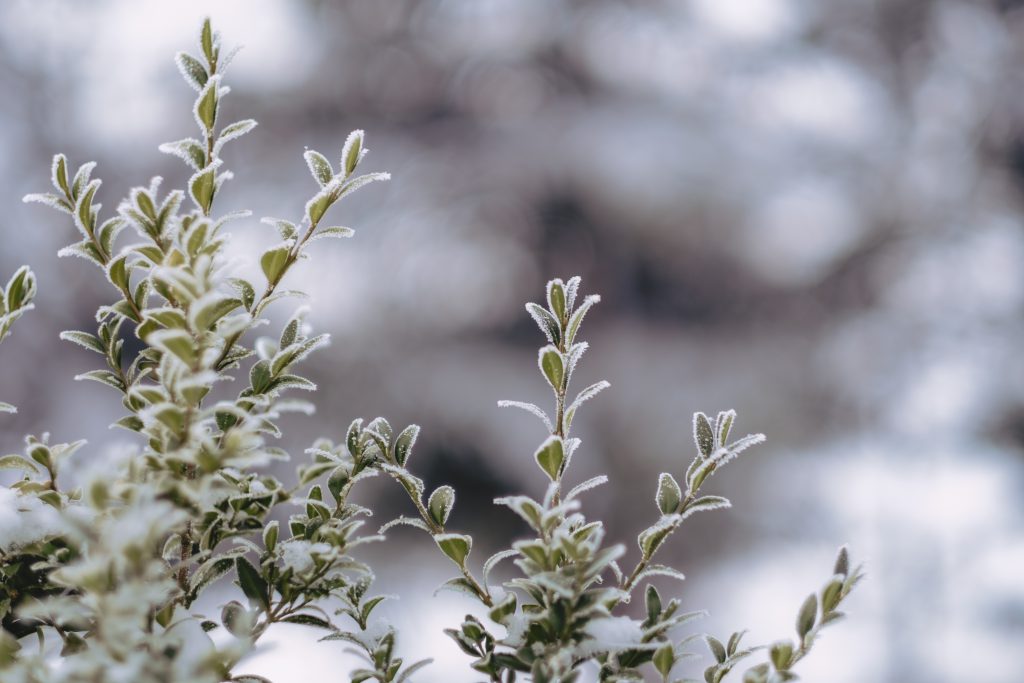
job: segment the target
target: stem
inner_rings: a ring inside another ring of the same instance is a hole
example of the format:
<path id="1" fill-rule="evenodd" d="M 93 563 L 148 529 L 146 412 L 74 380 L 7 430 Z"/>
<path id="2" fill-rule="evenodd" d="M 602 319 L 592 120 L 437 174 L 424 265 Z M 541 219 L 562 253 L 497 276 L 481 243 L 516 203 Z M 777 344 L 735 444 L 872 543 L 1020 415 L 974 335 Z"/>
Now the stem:
<path id="1" fill-rule="evenodd" d="M 268 282 L 267 286 L 262 294 L 252 307 L 252 311 L 258 311 L 264 303 L 274 292 L 277 286 L 298 258 L 302 248 L 311 237 L 319 223 L 311 223 L 301 239 L 294 244 L 279 277 L 274 282 Z M 224 362 L 246 330 L 242 330 L 231 335 L 226 341 L 222 352 L 213 365 L 215 370 L 219 370 Z"/>
<path id="2" fill-rule="evenodd" d="M 660 545 L 647 557 L 642 557 L 632 572 L 619 588 L 629 594 L 635 586 L 636 580 L 649 565 L 660 547 Z M 688 492 L 680 505 L 679 509 L 680 513 L 684 512 L 689 504 L 695 499 L 695 492 Z M 677 519 L 671 526 L 666 538 L 676 531 L 682 522 L 682 519 Z M 619 603 L 618 599 L 613 606 Z"/>

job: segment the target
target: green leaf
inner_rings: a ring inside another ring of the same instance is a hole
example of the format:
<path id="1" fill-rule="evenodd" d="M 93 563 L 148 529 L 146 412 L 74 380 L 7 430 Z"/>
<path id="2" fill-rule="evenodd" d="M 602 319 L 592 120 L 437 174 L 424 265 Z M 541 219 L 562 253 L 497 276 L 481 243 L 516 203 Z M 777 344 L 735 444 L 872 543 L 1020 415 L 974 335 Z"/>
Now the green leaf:
<path id="1" fill-rule="evenodd" d="M 845 578 L 841 575 L 834 575 L 826 584 L 823 588 L 821 594 L 821 605 L 823 614 L 827 614 L 835 609 L 839 604 L 842 598 L 842 589 Z"/>
<path id="2" fill-rule="evenodd" d="M 203 22 L 200 35 L 200 46 L 209 64 L 215 64 L 216 56 L 214 46 L 214 38 L 210 18 L 206 17 Z"/>
<path id="3" fill-rule="evenodd" d="M 815 624 L 817 616 L 818 603 L 816 594 L 812 593 L 804 601 L 799 611 L 796 623 L 796 631 L 802 639 L 811 631 Z"/>
<path id="4" fill-rule="evenodd" d="M 289 263 L 291 252 L 291 246 L 286 244 L 273 247 L 262 254 L 260 262 L 262 270 L 269 283 L 276 285 L 284 273 Z"/>
<path id="5" fill-rule="evenodd" d="M 700 454 L 705 458 L 709 457 L 713 453 L 715 442 L 714 433 L 709 419 L 703 412 L 696 412 L 693 418 L 693 430 L 694 440 Z"/>
<path id="6" fill-rule="evenodd" d="M 175 56 L 175 61 L 183 77 L 189 85 L 193 87 L 196 91 L 201 91 L 209 79 L 209 75 L 201 62 L 187 53 L 180 52 Z"/>
<path id="7" fill-rule="evenodd" d="M 250 371 L 250 381 L 253 392 L 258 395 L 263 393 L 269 389 L 273 381 L 268 361 L 260 360 L 253 365 Z"/>
<path id="8" fill-rule="evenodd" d="M 837 556 L 834 566 L 833 574 L 844 576 L 847 576 L 849 572 L 849 554 L 846 546 L 842 546 L 839 550 Z"/>
<path id="9" fill-rule="evenodd" d="M 645 592 L 645 604 L 648 622 L 652 624 L 657 621 L 662 612 L 662 603 L 660 595 L 655 586 L 649 584 Z"/>
<path id="10" fill-rule="evenodd" d="M 194 105 L 194 115 L 201 128 L 205 129 L 206 135 L 212 135 L 217 118 L 220 79 L 219 75 L 211 77 L 203 87 Z"/>
<path id="11" fill-rule="evenodd" d="M 188 138 L 174 142 L 161 144 L 158 149 L 163 153 L 179 157 L 195 170 L 198 171 L 204 168 L 207 164 L 206 152 L 204 146 L 199 141 L 192 138 Z"/>
<path id="12" fill-rule="evenodd" d="M 675 664 L 676 660 L 674 649 L 671 643 L 668 643 L 656 650 L 652 660 L 655 667 L 660 674 L 666 679 Z"/>
<path id="13" fill-rule="evenodd" d="M 276 547 L 279 534 L 279 523 L 277 520 L 273 520 L 267 524 L 262 533 L 264 545 L 268 553 L 272 553 Z"/>
<path id="14" fill-rule="evenodd" d="M 561 336 L 560 325 L 549 311 L 535 303 L 530 302 L 525 305 L 526 309 L 551 344 L 558 344 Z"/>
<path id="15" fill-rule="evenodd" d="M 363 148 L 364 130 L 355 130 L 350 133 L 344 144 L 341 156 L 341 167 L 346 177 L 353 173 L 364 153 Z"/>
<path id="16" fill-rule="evenodd" d="M 62 340 L 71 342 L 102 355 L 106 355 L 106 351 L 98 338 L 91 334 L 79 331 L 68 330 L 60 333 L 59 338 Z"/>
<path id="17" fill-rule="evenodd" d="M 781 640 L 772 643 L 769 649 L 770 659 L 777 670 L 782 671 L 788 670 L 791 665 L 791 659 L 794 648 L 792 641 L 786 640 Z"/>
<path id="18" fill-rule="evenodd" d="M 252 285 L 246 280 L 239 278 L 232 278 L 227 281 L 237 291 L 246 310 L 251 310 L 255 300 L 255 291 Z"/>
<path id="19" fill-rule="evenodd" d="M 27 472 L 38 473 L 39 469 L 29 460 L 20 455 L 13 454 L 0 457 L 0 470 L 20 469 Z"/>
<path id="20" fill-rule="evenodd" d="M 687 505 L 685 511 L 687 515 L 696 512 L 727 508 L 731 507 L 731 502 L 726 498 L 719 496 L 709 495 L 698 498 Z"/>
<path id="21" fill-rule="evenodd" d="M 155 331 L 148 336 L 145 341 L 154 347 L 171 354 L 179 359 L 189 367 L 193 366 L 197 358 L 196 354 L 195 341 L 189 333 L 184 330 L 176 329 L 165 329 Z"/>
<path id="22" fill-rule="evenodd" d="M 93 370 L 82 374 L 76 375 L 74 379 L 79 381 L 86 380 L 96 381 L 121 391 L 124 391 L 125 387 L 118 376 L 112 372 L 105 370 Z"/>
<path id="23" fill-rule="evenodd" d="M 663 517 L 655 524 L 641 532 L 638 536 L 638 544 L 644 559 L 650 559 L 664 541 L 667 536 L 674 530 L 675 526 L 679 521 L 679 515 L 668 515 Z"/>
<path id="24" fill-rule="evenodd" d="M 434 536 L 435 541 L 442 552 L 460 567 L 465 567 L 465 562 L 472 548 L 472 539 L 469 535 L 455 534 L 439 534 Z"/>
<path id="25" fill-rule="evenodd" d="M 126 254 L 113 259 L 108 263 L 106 271 L 108 278 L 113 285 L 121 291 L 129 289 L 129 274 L 130 270 L 127 263 L 128 255 Z"/>
<path id="26" fill-rule="evenodd" d="M 727 658 L 725 646 L 717 639 L 710 635 L 706 635 L 705 639 L 710 651 L 719 663 L 724 663 Z"/>
<path id="27" fill-rule="evenodd" d="M 235 561 L 239 584 L 243 592 L 251 601 L 260 606 L 265 610 L 269 609 L 269 595 L 267 583 L 253 565 L 240 555 Z"/>
<path id="28" fill-rule="evenodd" d="M 253 119 L 245 119 L 233 123 L 226 126 L 221 130 L 214 148 L 216 152 L 220 150 L 225 143 L 243 136 L 255 128 L 259 124 Z"/>
<path id="29" fill-rule="evenodd" d="M 559 278 L 549 282 L 547 288 L 547 294 L 549 307 L 551 312 L 558 321 L 564 321 L 566 318 L 566 296 L 563 282 Z"/>
<path id="30" fill-rule="evenodd" d="M 420 427 L 416 425 L 408 425 L 398 436 L 395 441 L 394 450 L 395 458 L 399 465 L 404 467 L 408 461 L 417 439 L 420 431 Z"/>
<path id="31" fill-rule="evenodd" d="M 562 357 L 558 350 L 553 345 L 551 345 L 541 348 L 538 357 L 538 364 L 547 381 L 556 392 L 561 391 L 564 374 L 564 365 Z"/>
<path id="32" fill-rule="evenodd" d="M 212 293 L 202 297 L 193 303 L 189 311 L 190 321 L 194 330 L 201 332 L 209 330 L 223 317 L 242 305 L 242 301 L 236 298 L 227 297 L 216 293 Z"/>
<path id="33" fill-rule="evenodd" d="M 334 626 L 329 621 L 317 616 L 306 614 L 294 614 L 279 620 L 284 622 L 304 625 L 333 630 Z"/>
<path id="34" fill-rule="evenodd" d="M 549 477 L 553 481 L 557 481 L 561 473 L 565 457 L 564 454 L 564 446 L 562 438 L 556 435 L 552 435 L 545 440 L 534 454 L 535 460 L 540 467 Z"/>
<path id="35" fill-rule="evenodd" d="M 190 195 L 197 206 L 205 213 L 209 213 L 213 200 L 216 188 L 216 170 L 219 165 L 219 160 L 215 160 L 214 162 L 192 176 L 189 182 Z"/>
<path id="36" fill-rule="evenodd" d="M 667 473 L 661 473 L 659 480 L 656 498 L 656 502 L 660 511 L 664 514 L 671 514 L 677 512 L 682 499 L 682 493 L 678 484 L 671 474 Z"/>
<path id="37" fill-rule="evenodd" d="M 736 417 L 736 410 L 720 411 L 716 420 L 716 431 L 718 439 L 718 443 L 723 445 L 727 443 L 729 434 Z"/>
<path id="38" fill-rule="evenodd" d="M 56 189 L 66 195 L 70 194 L 67 171 L 67 161 L 65 155 L 61 154 L 57 154 L 53 157 L 51 172 L 52 177 L 51 179 L 53 184 Z"/>
<path id="39" fill-rule="evenodd" d="M 226 629 L 232 634 L 237 637 L 244 638 L 250 636 L 251 627 L 252 623 L 247 610 L 242 604 L 237 601 L 233 600 L 224 605 L 221 612 L 221 620 Z"/>
<path id="40" fill-rule="evenodd" d="M 455 501 L 455 490 L 450 486 L 445 485 L 436 489 L 431 495 L 428 502 L 427 508 L 431 518 L 435 524 L 442 528 L 447 521 Z"/>
<path id="41" fill-rule="evenodd" d="M 268 217 L 261 218 L 261 223 L 275 227 L 282 240 L 295 240 L 298 236 L 298 229 L 295 224 L 287 220 Z"/>
<path id="42" fill-rule="evenodd" d="M 307 165 L 314 179 L 318 182 L 321 187 L 327 186 L 334 179 L 334 173 L 329 161 L 321 154 L 313 150 L 307 150 L 304 155 Z"/>
<path id="43" fill-rule="evenodd" d="M 306 203 L 306 214 L 311 225 L 317 225 L 323 216 L 336 199 L 336 197 L 331 188 L 325 188 Z"/>
<path id="44" fill-rule="evenodd" d="M 324 238 L 333 238 L 337 239 L 353 237 L 355 231 L 351 228 L 339 226 L 331 226 L 318 229 L 311 238 L 311 241 Z"/>
<path id="45" fill-rule="evenodd" d="M 584 317 L 591 307 L 600 302 L 600 296 L 596 295 L 591 295 L 586 297 L 578 309 L 572 314 L 566 327 L 566 344 L 570 345 L 573 343 L 581 325 Z"/>

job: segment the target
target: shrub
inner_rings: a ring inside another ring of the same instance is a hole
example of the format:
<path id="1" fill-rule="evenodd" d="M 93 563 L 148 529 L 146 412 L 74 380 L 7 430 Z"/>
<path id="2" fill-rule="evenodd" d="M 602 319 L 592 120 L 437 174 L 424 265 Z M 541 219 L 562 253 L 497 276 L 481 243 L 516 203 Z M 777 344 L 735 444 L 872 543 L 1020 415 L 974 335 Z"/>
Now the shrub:
<path id="1" fill-rule="evenodd" d="M 395 630 L 376 620 L 371 568 L 358 559 L 359 548 L 400 523 L 427 532 L 458 573 L 445 587 L 471 594 L 481 608 L 448 631 L 478 673 L 498 683 L 525 677 L 537 683 L 576 681 L 587 662 L 601 681 L 640 680 L 648 663 L 666 681 L 676 681 L 693 635 L 681 637 L 677 628 L 700 616 L 662 598 L 649 577 L 683 578 L 677 569 L 653 561 L 661 546 L 691 514 L 730 506 L 728 499 L 702 492 L 711 474 L 764 438 L 760 434 L 734 439 L 735 411 L 693 416 L 695 455 L 687 470 L 661 474 L 656 491 L 657 520 L 638 535 L 639 556 L 628 572 L 619 567 L 627 548 L 606 542 L 602 522 L 584 517 L 580 499 L 607 480 L 603 475 L 569 487 L 566 473 L 582 442 L 570 434 L 577 411 L 609 385 L 599 381 L 574 394 L 568 388 L 588 344 L 580 339 L 581 323 L 599 297 L 582 295 L 580 277 L 548 282 L 545 305 L 526 304 L 547 342 L 537 354 L 540 373 L 553 392 L 553 415 L 530 403 L 501 402 L 536 415 L 548 433 L 532 457 L 551 482 L 539 499 L 520 494 L 495 501 L 526 520 L 533 535 L 484 560 L 479 572 L 471 558 L 473 539 L 446 526 L 457 494 L 447 485 L 426 494 L 423 481 L 409 469 L 420 427 L 393 428 L 384 418 L 354 421 L 338 442 L 319 438 L 309 448 L 292 485 L 267 474 L 264 465 L 289 455 L 268 442 L 280 433 L 276 420 L 287 412 L 312 409 L 294 395 L 317 388 L 301 371 L 303 359 L 329 343 L 327 335 L 311 333 L 299 309 L 277 334 L 246 342 L 273 302 L 297 294 L 280 288 L 285 277 L 319 239 L 350 237 L 353 230 L 329 225 L 327 213 L 341 199 L 387 173 L 358 173 L 366 151 L 362 130 L 349 135 L 336 164 L 315 150 L 304 153 L 316 187 L 299 221 L 264 218 L 282 240 L 260 256 L 264 283 L 227 276 L 225 224 L 249 214 L 214 215 L 214 204 L 232 173 L 223 169 L 224 146 L 256 127 L 251 119 L 221 125 L 228 88 L 222 82 L 231 56 L 206 20 L 200 32 L 199 55 L 177 54 L 179 70 L 197 93 L 193 111 L 199 135 L 159 147 L 186 162 L 193 172 L 185 188 L 161 192 L 161 178 L 133 190 L 112 216 L 101 219 L 93 162 L 74 169 L 62 154 L 52 160 L 52 193 L 26 196 L 70 215 L 79 239 L 59 253 L 83 258 L 102 269 L 116 300 L 98 310 L 96 331 L 63 331 L 61 338 L 100 356 L 100 367 L 77 377 L 102 383 L 118 394 L 126 414 L 115 424 L 138 435 L 138 448 L 110 471 L 88 475 L 71 488 L 60 472 L 84 443 L 51 444 L 46 436 L 26 438 L 24 453 L 0 458 L 0 468 L 21 470 L 24 478 L 0 492 L 0 670 L 5 681 L 263 681 L 259 676 L 233 674 L 236 665 L 274 623 L 295 623 L 322 630 L 322 641 L 345 641 L 366 659 L 350 680 L 404 681 L 428 662 L 405 663 L 398 655 Z M 820 630 L 840 617 L 839 606 L 861 576 L 843 549 L 821 591 L 810 595 L 798 612 L 795 639 L 771 644 L 766 661 L 746 670 L 745 682 L 796 680 L 792 668 L 810 649 Z M 379 474 L 392 478 L 408 493 L 414 515 L 397 519 L 374 533 L 365 529 L 367 509 L 350 500 L 359 482 Z M 720 682 L 738 663 L 760 649 L 743 646 L 739 631 L 722 640 L 704 637 L 713 659 L 704 680 Z M 3 290 L 0 340 L 30 304 L 36 285 L 30 270 L 22 267 Z M 216 615 L 197 614 L 197 599 L 214 585 L 227 598 Z M 491 575 L 502 560 L 512 560 L 512 578 L 493 584 Z M 645 610 L 641 619 L 630 617 L 629 599 L 642 591 Z M 284 525 L 273 519 L 285 502 L 301 507 Z M 206 633 L 222 627 L 232 635 L 217 647 Z M 23 640 L 33 635 L 57 648 L 28 648 Z M 124 341 L 129 334 L 142 349 L 126 358 Z M 235 378 L 245 387 L 233 397 L 222 385 Z M 117 247 L 125 229 L 134 241 Z"/>

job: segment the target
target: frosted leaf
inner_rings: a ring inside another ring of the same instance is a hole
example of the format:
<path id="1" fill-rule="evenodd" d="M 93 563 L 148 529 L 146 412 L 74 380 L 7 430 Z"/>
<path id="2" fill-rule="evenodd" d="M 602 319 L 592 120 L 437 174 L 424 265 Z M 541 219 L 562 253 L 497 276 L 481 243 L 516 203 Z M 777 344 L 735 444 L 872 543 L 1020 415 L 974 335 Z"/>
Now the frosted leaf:
<path id="1" fill-rule="evenodd" d="M 355 231 L 351 228 L 339 226 L 331 226 L 318 229 L 315 234 L 311 237 L 309 241 L 313 241 L 326 238 L 347 238 L 353 236 Z"/>
<path id="2" fill-rule="evenodd" d="M 379 181 L 387 181 L 391 179 L 391 174 L 387 172 L 375 172 L 359 176 L 345 183 L 342 187 L 339 197 L 343 197 L 351 193 L 372 182 Z"/>
<path id="3" fill-rule="evenodd" d="M 34 193 L 25 195 L 22 200 L 25 203 L 40 203 L 64 213 L 71 214 L 73 210 L 66 200 L 51 193 Z"/>
<path id="4" fill-rule="evenodd" d="M 572 488 L 566 496 L 566 500 L 571 500 L 580 494 L 604 484 L 608 482 L 608 477 L 605 475 L 600 475 L 595 477 L 591 478 Z"/>
<path id="5" fill-rule="evenodd" d="M 351 132 L 347 137 L 342 149 L 339 167 L 343 176 L 347 177 L 353 172 L 355 168 L 368 151 L 363 147 L 364 137 L 364 130 L 358 129 Z"/>
<path id="6" fill-rule="evenodd" d="M 178 52 L 175 57 L 175 62 L 184 80 L 196 91 L 200 92 L 210 78 L 204 65 L 199 60 L 184 52 Z"/>
<path id="7" fill-rule="evenodd" d="M 159 145 L 158 150 L 163 153 L 179 157 L 195 170 L 197 171 L 203 168 L 206 164 L 206 154 L 205 149 L 201 142 L 193 138 L 186 138 L 181 140 Z"/>
<path id="8" fill-rule="evenodd" d="M 580 342 L 572 345 L 567 355 L 568 359 L 567 365 L 569 374 L 573 373 L 579 361 L 583 355 L 589 348 L 589 342 Z"/>
<path id="9" fill-rule="evenodd" d="M 76 198 L 80 196 L 91 178 L 91 174 L 96 166 L 96 162 L 88 162 L 79 167 L 72 181 L 71 195 Z"/>
<path id="10" fill-rule="evenodd" d="M 284 240 L 292 240 L 298 237 L 298 229 L 292 221 L 270 217 L 263 217 L 259 222 L 276 228 L 280 236 Z"/>
<path id="11" fill-rule="evenodd" d="M 17 413 L 17 409 L 14 405 L 4 402 L 0 402 L 0 413 Z"/>
<path id="12" fill-rule="evenodd" d="M 525 305 L 526 309 L 551 344 L 557 344 L 560 336 L 559 325 L 553 316 L 545 309 L 537 304 L 531 302 Z"/>
<path id="13" fill-rule="evenodd" d="M 719 496 L 704 496 L 697 499 L 688 505 L 683 513 L 679 516 L 680 520 L 684 519 L 697 512 L 728 508 L 731 507 L 731 502 L 726 498 Z"/>
<path id="14" fill-rule="evenodd" d="M 571 315 L 566 328 L 566 342 L 571 344 L 574 340 L 582 323 L 584 317 L 591 307 L 601 300 L 599 295 L 588 295 L 578 309 Z"/>
<path id="15" fill-rule="evenodd" d="M 746 436 L 727 446 L 719 448 L 709 459 L 719 466 L 723 465 L 732 460 L 745 450 L 753 446 L 763 442 L 767 439 L 764 434 L 759 433 Z"/>
<path id="16" fill-rule="evenodd" d="M 606 381 L 602 380 L 591 385 L 580 391 L 567 410 L 567 412 L 574 412 L 580 405 L 598 394 L 605 389 L 610 388 L 610 383 Z"/>
<path id="17" fill-rule="evenodd" d="M 734 409 L 724 411 L 720 411 L 716 417 L 715 432 L 716 444 L 719 446 L 727 442 L 728 436 L 737 414 Z"/>
<path id="18" fill-rule="evenodd" d="M 216 122 L 219 99 L 223 90 L 220 86 L 221 78 L 219 74 L 211 77 L 203 87 L 195 101 L 193 112 L 195 120 L 200 129 L 208 135 L 212 135 Z"/>
<path id="19" fill-rule="evenodd" d="M 51 168 L 51 183 L 55 190 L 64 195 L 70 194 L 70 184 L 68 178 L 68 169 L 66 156 L 62 154 L 55 154 L 52 161 Z"/>
<path id="20" fill-rule="evenodd" d="M 308 150 L 304 152 L 304 158 L 311 174 L 322 188 L 327 186 L 334 178 L 334 173 L 329 161 L 321 154 L 313 150 Z"/>
<path id="21" fill-rule="evenodd" d="M 245 47 L 241 44 L 232 48 L 227 52 L 219 57 L 219 61 L 218 68 L 219 72 L 223 73 L 242 49 Z"/>
<path id="22" fill-rule="evenodd" d="M 401 516 L 386 523 L 379 528 L 378 534 L 382 534 L 394 527 L 402 525 L 412 526 L 430 533 L 430 529 L 422 519 L 405 516 Z"/>
<path id="23" fill-rule="evenodd" d="M 572 311 L 574 307 L 576 298 L 578 293 L 581 282 L 581 276 L 576 275 L 570 278 L 565 284 L 566 307 L 568 311 Z"/>
<path id="24" fill-rule="evenodd" d="M 506 549 L 508 550 L 499 551 L 488 558 L 483 565 L 482 574 L 484 582 L 488 583 L 488 577 L 490 573 L 498 563 L 505 559 L 518 555 L 518 551 L 514 549 Z"/>
<path id="25" fill-rule="evenodd" d="M 557 392 L 561 390 L 562 385 L 565 374 L 565 364 L 562 355 L 555 346 L 550 344 L 538 350 L 538 367 L 550 386 Z"/>
<path id="26" fill-rule="evenodd" d="M 716 444 L 715 433 L 708 417 L 702 412 L 694 412 L 693 419 L 693 435 L 694 441 L 701 456 L 705 458 L 709 457 L 715 449 Z"/>
<path id="27" fill-rule="evenodd" d="M 679 581 L 686 580 L 683 573 L 671 567 L 658 564 L 652 564 L 637 576 L 634 582 L 634 586 L 644 579 L 653 576 L 663 576 L 675 579 Z M 698 615 L 701 613 L 694 613 L 693 614 Z"/>
<path id="28" fill-rule="evenodd" d="M 221 131 L 213 149 L 214 155 L 218 155 L 223 147 L 226 143 L 241 137 L 255 128 L 258 124 L 256 120 L 252 119 L 246 119 L 235 122 L 224 127 Z"/>
<path id="29" fill-rule="evenodd" d="M 554 431 L 554 427 L 551 421 L 545 412 L 538 406 L 532 403 L 526 402 L 505 400 L 501 400 L 497 402 L 499 407 L 512 407 L 524 410 L 534 415 L 543 421 L 549 432 Z"/>

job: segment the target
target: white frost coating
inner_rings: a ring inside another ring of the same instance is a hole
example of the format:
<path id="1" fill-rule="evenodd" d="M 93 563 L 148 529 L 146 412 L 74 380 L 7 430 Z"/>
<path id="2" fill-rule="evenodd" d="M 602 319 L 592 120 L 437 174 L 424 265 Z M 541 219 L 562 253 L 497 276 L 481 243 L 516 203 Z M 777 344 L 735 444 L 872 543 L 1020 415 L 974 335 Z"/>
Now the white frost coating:
<path id="1" fill-rule="evenodd" d="M 520 611 L 507 617 L 505 625 L 507 633 L 504 642 L 514 648 L 522 646 L 525 642 L 525 637 L 530 623 L 528 617 Z"/>
<path id="2" fill-rule="evenodd" d="M 549 431 L 553 431 L 554 427 L 546 413 L 538 406 L 532 403 L 518 401 L 504 400 L 499 400 L 497 404 L 500 407 L 515 407 L 526 411 L 536 416 L 543 421 Z"/>
<path id="3" fill-rule="evenodd" d="M 0 551 L 11 552 L 58 535 L 62 528 L 61 519 L 58 511 L 34 497 L 20 496 L 14 489 L 0 488 Z"/>
<path id="4" fill-rule="evenodd" d="M 592 639 L 581 644 L 581 648 L 595 652 L 617 651 L 636 647 L 642 643 L 643 633 L 640 622 L 623 616 L 605 617 L 592 620 L 586 627 L 585 631 Z"/>
<path id="5" fill-rule="evenodd" d="M 291 568 L 298 574 L 303 574 L 314 567 L 314 556 L 331 553 L 331 547 L 326 543 L 315 543 L 300 539 L 298 540 L 290 540 L 281 544 L 282 560 L 285 569 Z"/>

